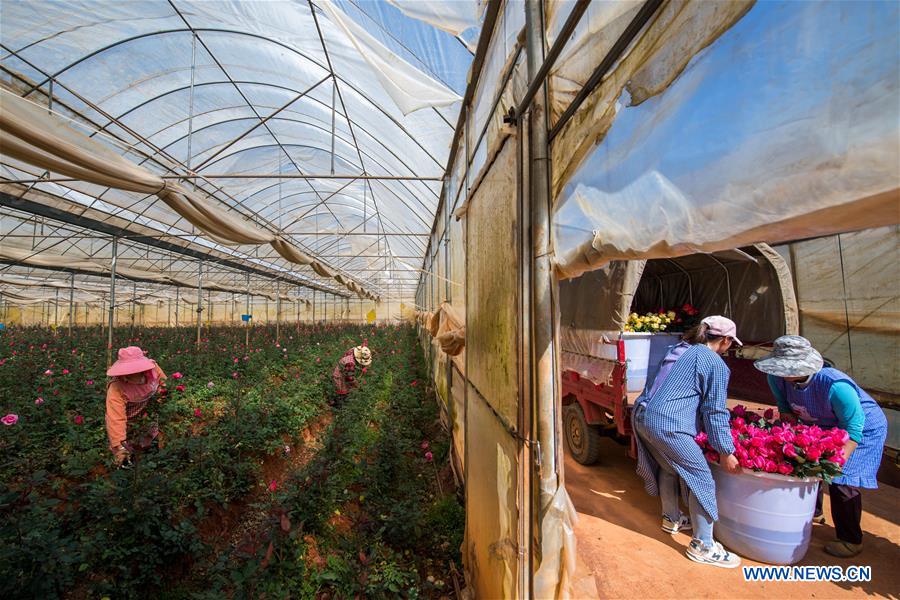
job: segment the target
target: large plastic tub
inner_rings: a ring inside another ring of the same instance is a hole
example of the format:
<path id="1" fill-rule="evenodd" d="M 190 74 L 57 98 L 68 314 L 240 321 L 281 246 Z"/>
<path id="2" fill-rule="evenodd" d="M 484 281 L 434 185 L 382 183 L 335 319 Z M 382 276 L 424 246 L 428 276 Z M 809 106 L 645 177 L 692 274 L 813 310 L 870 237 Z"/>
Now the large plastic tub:
<path id="1" fill-rule="evenodd" d="M 798 562 L 805 556 L 811 539 L 812 523 L 819 483 L 818 478 L 797 478 L 774 474 L 745 471 L 736 475 L 728 473 L 718 465 L 712 463 L 710 467 L 715 480 L 719 520 L 714 527 L 714 538 L 739 555 L 764 563 L 787 565 Z"/>
<path id="2" fill-rule="evenodd" d="M 639 392 L 644 389 L 647 377 L 652 334 L 640 332 L 623 332 L 622 335 L 625 345 L 627 392 Z"/>

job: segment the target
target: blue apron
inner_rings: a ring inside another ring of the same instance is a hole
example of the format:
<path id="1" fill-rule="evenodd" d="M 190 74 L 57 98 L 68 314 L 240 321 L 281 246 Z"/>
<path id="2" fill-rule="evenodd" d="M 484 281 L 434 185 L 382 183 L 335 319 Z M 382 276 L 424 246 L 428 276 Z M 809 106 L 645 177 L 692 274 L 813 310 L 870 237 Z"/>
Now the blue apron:
<path id="1" fill-rule="evenodd" d="M 666 368 L 657 371 L 646 389 L 653 393 L 645 392 L 639 397 L 632 415 L 633 428 L 641 434 L 635 436 L 638 455 L 637 473 L 645 481 L 645 488 L 650 495 L 658 495 L 659 464 L 644 444 L 651 444 L 658 455 L 665 459 L 713 520 L 718 520 L 714 481 L 703 452 L 693 438 L 701 431 L 705 431 L 713 448 L 726 455 L 734 452 L 726 404 L 727 388 L 730 372 L 722 359 L 705 345 L 697 344 L 686 348 L 675 346 L 679 351 L 683 351 L 666 374 Z M 665 357 L 660 366 L 667 366 Z"/>
<path id="2" fill-rule="evenodd" d="M 856 384 L 849 376 L 834 368 L 825 367 L 813 376 L 807 386 L 799 388 L 779 377 L 778 381 L 785 398 L 793 411 L 804 424 L 816 425 L 824 429 L 839 427 L 839 423 L 829 400 L 830 388 L 834 382 L 842 381 L 851 385 L 859 395 L 865 418 L 865 422 L 861 441 L 845 465 L 841 476 L 834 479 L 834 484 L 873 489 L 878 488 L 876 475 L 880 465 L 887 433 L 887 420 L 882 410 L 872 397 Z"/>

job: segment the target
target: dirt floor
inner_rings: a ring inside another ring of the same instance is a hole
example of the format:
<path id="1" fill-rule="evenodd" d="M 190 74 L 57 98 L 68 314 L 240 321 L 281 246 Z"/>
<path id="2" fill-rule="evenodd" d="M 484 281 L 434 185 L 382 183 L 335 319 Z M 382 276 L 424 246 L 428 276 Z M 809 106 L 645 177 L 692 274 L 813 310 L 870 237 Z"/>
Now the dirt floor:
<path id="1" fill-rule="evenodd" d="M 598 463 L 589 467 L 578 464 L 566 453 L 565 470 L 566 486 L 579 516 L 576 532 L 579 557 L 591 572 L 600 598 L 847 598 L 865 596 L 900 598 L 900 489 L 883 485 L 877 490 L 863 492 L 865 551 L 855 559 L 836 559 L 822 552 L 822 544 L 834 538 L 827 497 L 825 511 L 830 524 L 814 526 L 812 543 L 802 565 L 872 565 L 872 581 L 868 583 L 744 582 L 741 569 L 724 569 L 696 564 L 683 555 L 690 538 L 688 534 L 668 535 L 660 530 L 659 499 L 648 496 L 635 472 L 635 462 L 627 456 L 627 448 L 606 437 L 603 441 L 603 454 Z M 744 564 L 761 564 L 745 559 Z"/>

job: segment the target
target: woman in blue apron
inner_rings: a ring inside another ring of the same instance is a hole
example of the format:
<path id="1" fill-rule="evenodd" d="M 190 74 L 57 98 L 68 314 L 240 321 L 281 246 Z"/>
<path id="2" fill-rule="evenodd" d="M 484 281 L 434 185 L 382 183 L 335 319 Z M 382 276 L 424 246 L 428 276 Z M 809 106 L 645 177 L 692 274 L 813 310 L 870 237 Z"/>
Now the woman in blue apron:
<path id="1" fill-rule="evenodd" d="M 740 471 L 731 434 L 726 399 L 730 371 L 720 356 L 730 348 L 733 342 L 739 344 L 734 322 L 720 315 L 704 318 L 698 326 L 684 335 L 682 342 L 672 347 L 648 379 L 648 384 L 636 401 L 632 421 L 638 453 L 638 474 L 644 479 L 647 492 L 654 496 L 659 495 L 662 503 L 662 529 L 671 534 L 693 529 L 693 538 L 686 551 L 687 557 L 696 562 L 727 568 L 740 566 L 740 558 L 724 549 L 713 537 L 713 524 L 718 518 L 714 481 L 704 454 L 694 437 L 704 430 L 710 444 L 719 454 L 719 463 L 730 472 Z M 679 490 L 683 486 L 691 518 L 682 514 L 679 505 Z"/>
<path id="2" fill-rule="evenodd" d="M 850 437 L 844 446 L 845 463 L 840 477 L 835 478 L 829 487 L 832 518 L 834 523 L 837 539 L 826 544 L 825 552 L 838 557 L 853 557 L 862 551 L 862 531 L 860 526 L 862 507 L 860 488 L 875 489 L 877 485 L 876 475 L 880 465 L 887 432 L 887 420 L 880 406 L 846 374 L 829 366 L 825 367 L 821 354 L 813 348 L 808 340 L 800 336 L 783 336 L 775 340 L 773 354 L 755 362 L 756 368 L 767 374 L 769 384 L 782 416 L 795 417 L 805 424 L 816 425 L 824 429 L 839 427 L 847 431 Z"/>

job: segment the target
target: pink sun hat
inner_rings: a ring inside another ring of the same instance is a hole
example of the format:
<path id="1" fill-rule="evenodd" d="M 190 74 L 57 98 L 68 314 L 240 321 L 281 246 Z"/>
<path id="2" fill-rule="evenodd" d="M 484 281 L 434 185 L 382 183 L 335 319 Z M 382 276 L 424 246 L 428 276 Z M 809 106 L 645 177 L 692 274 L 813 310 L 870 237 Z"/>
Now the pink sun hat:
<path id="1" fill-rule="evenodd" d="M 743 346 L 743 343 L 737 338 L 736 331 L 736 324 L 730 319 L 723 316 L 716 315 L 704 318 L 701 322 L 707 325 L 709 333 L 722 337 L 731 337 L 738 346 Z"/>
<path id="2" fill-rule="evenodd" d="M 154 361 L 146 357 L 142 349 L 136 346 L 132 346 L 118 349 L 117 359 L 107 371 L 107 375 L 111 377 L 141 373 L 153 369 L 155 365 Z"/>

